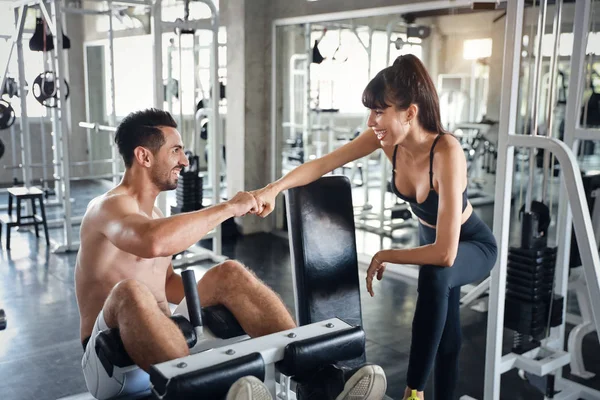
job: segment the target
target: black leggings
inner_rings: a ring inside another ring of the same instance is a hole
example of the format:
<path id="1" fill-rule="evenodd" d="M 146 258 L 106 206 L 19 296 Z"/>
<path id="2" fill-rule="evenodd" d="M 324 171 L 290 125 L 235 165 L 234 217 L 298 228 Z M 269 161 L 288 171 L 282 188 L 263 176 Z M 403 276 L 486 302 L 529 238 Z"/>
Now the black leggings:
<path id="1" fill-rule="evenodd" d="M 444 267 L 432 265 L 424 265 L 420 267 L 418 283 L 418 296 L 412 329 L 412 339 L 407 377 L 407 387 L 423 391 L 435 360 L 434 391 L 434 400 L 454 399 L 458 375 L 458 362 L 461 343 L 461 334 L 459 308 L 461 286 L 481 280 L 487 276 L 495 264 L 497 256 L 497 246 L 493 233 L 474 212 L 462 226 L 456 259 L 452 267 Z M 436 229 L 419 224 L 420 245 L 435 243 Z"/>

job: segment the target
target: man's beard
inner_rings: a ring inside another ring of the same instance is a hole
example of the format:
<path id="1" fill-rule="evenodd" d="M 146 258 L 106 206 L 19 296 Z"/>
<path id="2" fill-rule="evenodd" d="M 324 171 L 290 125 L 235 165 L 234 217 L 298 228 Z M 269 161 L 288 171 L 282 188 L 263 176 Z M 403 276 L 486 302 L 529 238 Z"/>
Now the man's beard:
<path id="1" fill-rule="evenodd" d="M 173 190 L 177 188 L 177 180 L 170 180 L 171 174 L 172 174 L 172 170 L 165 176 L 158 171 L 151 175 L 151 179 L 154 185 L 161 191 L 168 191 Z"/>

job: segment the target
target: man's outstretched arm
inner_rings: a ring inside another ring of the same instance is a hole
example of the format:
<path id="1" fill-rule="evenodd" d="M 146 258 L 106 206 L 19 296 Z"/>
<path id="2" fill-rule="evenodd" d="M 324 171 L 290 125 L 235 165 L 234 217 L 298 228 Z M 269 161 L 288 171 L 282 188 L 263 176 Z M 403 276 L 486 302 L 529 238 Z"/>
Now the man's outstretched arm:
<path id="1" fill-rule="evenodd" d="M 235 216 L 241 216 L 256 209 L 256 202 L 253 196 L 245 192 L 240 192 L 232 200 L 201 210 L 172 216 L 165 218 L 153 219 L 141 214 L 137 202 L 129 196 L 119 195 L 105 199 L 95 220 L 99 223 L 101 232 L 118 248 L 131 254 L 144 258 L 166 257 L 184 251 L 204 237 L 207 233 L 226 220 Z"/>

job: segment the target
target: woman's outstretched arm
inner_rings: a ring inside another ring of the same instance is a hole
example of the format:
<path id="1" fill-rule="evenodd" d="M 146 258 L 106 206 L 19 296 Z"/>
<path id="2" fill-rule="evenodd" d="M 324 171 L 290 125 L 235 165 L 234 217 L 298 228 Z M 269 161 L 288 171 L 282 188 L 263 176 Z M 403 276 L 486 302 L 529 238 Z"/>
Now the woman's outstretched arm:
<path id="1" fill-rule="evenodd" d="M 257 214 L 264 218 L 273 211 L 276 197 L 282 191 L 295 187 L 306 185 L 318 179 L 324 175 L 350 162 L 364 157 L 370 154 L 380 147 L 380 144 L 371 128 L 364 131 L 355 139 L 336 150 L 320 158 L 305 163 L 295 169 L 278 180 L 261 189 L 252 192 L 257 201 L 259 209 Z"/>

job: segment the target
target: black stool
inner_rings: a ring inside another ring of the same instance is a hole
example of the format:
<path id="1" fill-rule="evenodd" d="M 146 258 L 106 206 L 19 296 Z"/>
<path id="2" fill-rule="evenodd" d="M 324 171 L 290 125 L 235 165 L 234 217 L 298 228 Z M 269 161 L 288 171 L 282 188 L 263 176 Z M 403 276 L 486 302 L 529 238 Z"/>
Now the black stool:
<path id="1" fill-rule="evenodd" d="M 39 232 L 38 225 L 43 225 L 47 245 L 49 246 L 49 238 L 44 204 L 43 201 L 43 191 L 35 187 L 14 187 L 8 189 L 9 196 L 8 211 L 8 217 L 4 221 L 7 226 L 6 232 L 7 240 L 7 249 L 10 249 L 10 236 L 12 227 L 29 226 L 33 225 L 35 229 L 36 237 L 39 237 Z M 21 215 L 21 200 L 31 200 L 32 211 L 33 215 Z M 13 198 L 16 199 L 16 219 L 12 217 L 13 202 Z M 35 199 L 39 200 L 41 216 L 37 216 Z M 1 239 L 1 225 L 0 227 L 0 241 Z"/>

